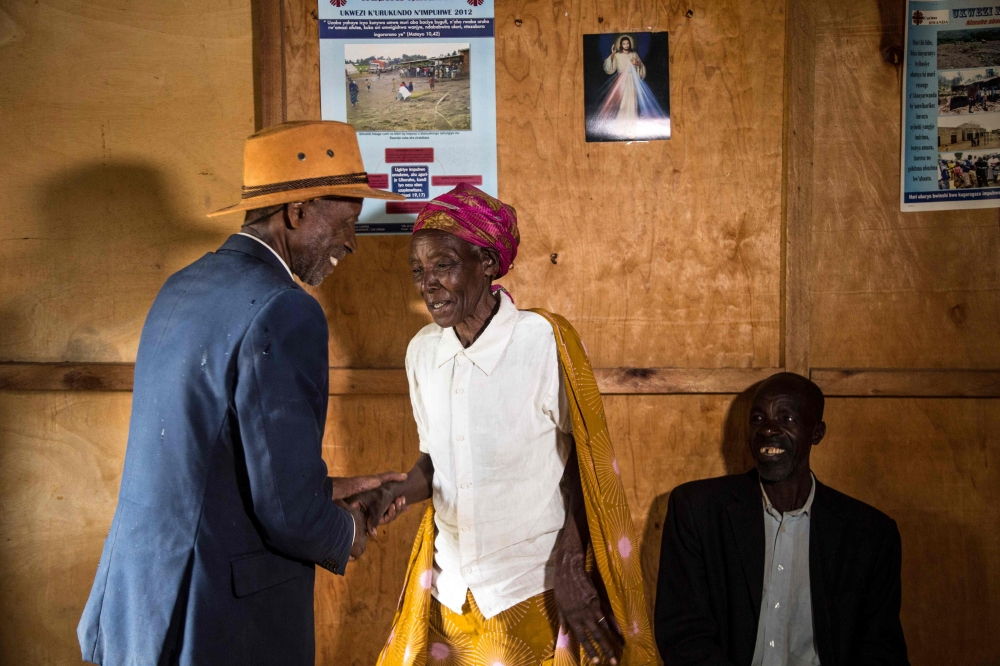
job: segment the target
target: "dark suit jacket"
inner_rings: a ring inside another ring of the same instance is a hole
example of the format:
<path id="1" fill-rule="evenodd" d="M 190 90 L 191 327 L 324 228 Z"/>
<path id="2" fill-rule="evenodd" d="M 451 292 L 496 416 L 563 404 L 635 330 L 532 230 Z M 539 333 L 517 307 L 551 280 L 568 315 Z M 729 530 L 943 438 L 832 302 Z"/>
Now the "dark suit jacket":
<path id="1" fill-rule="evenodd" d="M 762 498 L 756 470 L 747 473 L 693 482 L 679 486 L 671 493 L 663 535 L 655 613 L 655 628 L 658 647 L 666 666 L 750 666 L 754 654 L 764 577 L 765 537 Z M 880 511 L 817 482 L 810 518 L 809 560 L 814 633 L 819 660 L 825 666 L 908 665 L 906 649 L 899 617 L 901 597 L 901 541 L 895 522 Z"/>
<path id="2" fill-rule="evenodd" d="M 352 544 L 355 526 L 349 513 L 334 505 L 321 450 L 328 398 L 328 328 L 319 302 L 296 285 L 270 250 L 254 240 L 234 235 L 221 247 L 170 277 L 156 298 L 141 335 L 136 364 L 131 422 L 118 503 L 78 634 L 84 660 L 106 665 L 312 665 L 314 661 L 313 593 L 316 562 L 342 575 Z"/>

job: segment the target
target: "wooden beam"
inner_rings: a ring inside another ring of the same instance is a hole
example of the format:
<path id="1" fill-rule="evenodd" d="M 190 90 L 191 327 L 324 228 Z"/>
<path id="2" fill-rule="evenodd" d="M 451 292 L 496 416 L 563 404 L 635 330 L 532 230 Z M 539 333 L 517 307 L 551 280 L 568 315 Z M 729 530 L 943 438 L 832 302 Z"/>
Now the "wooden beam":
<path id="1" fill-rule="evenodd" d="M 813 213 L 813 127 L 814 119 L 816 11 L 813 0 L 787 0 L 786 13 L 785 89 L 783 215 L 782 345 L 781 362 L 789 371 L 805 375 L 809 370 L 811 281 L 811 229 Z"/>
<path id="2" fill-rule="evenodd" d="M 683 368 L 598 368 L 594 370 L 601 393 L 606 395 L 625 394 L 739 394 L 752 385 L 783 369 L 780 368 L 731 368 L 709 369 Z"/>
<path id="3" fill-rule="evenodd" d="M 367 394 L 372 395 L 399 395 L 408 394 L 408 383 L 404 369 L 369 369 L 331 368 L 329 374 L 329 391 L 331 395 Z"/>
<path id="4" fill-rule="evenodd" d="M 597 368 L 595 373 L 601 392 L 608 394 L 736 394 L 780 369 L 776 368 L 720 369 L 655 368 Z M 122 363 L 0 363 L 0 390 L 65 390 L 128 391 L 132 389 L 134 364 Z M 409 391 L 404 369 L 331 368 L 329 372 L 329 390 L 331 395 L 405 395 Z"/>
<path id="5" fill-rule="evenodd" d="M 0 363 L 0 390 L 21 391 L 131 391 L 133 386 L 134 363 Z"/>
<path id="6" fill-rule="evenodd" d="M 282 0 L 252 0 L 253 64 L 255 118 L 255 129 L 259 130 L 284 121 L 286 104 L 283 29 Z"/>
<path id="7" fill-rule="evenodd" d="M 867 369 L 818 368 L 810 371 L 809 375 L 828 397 L 1000 398 L 1000 370 Z M 683 368 L 596 368 L 595 373 L 601 392 L 606 395 L 738 394 L 782 368 L 731 368 L 709 369 Z M 134 363 L 22 363 L 0 363 L 0 391 L 132 391 Z M 405 395 L 409 392 L 404 369 L 331 368 L 329 372 L 329 395 Z"/>
<path id="8" fill-rule="evenodd" d="M 816 382 L 827 396 L 846 397 L 944 397 L 967 398 L 1000 398 L 1000 370 L 938 370 L 928 369 L 920 370 L 892 369 L 833 369 L 817 368 L 810 371 L 811 379 Z"/>

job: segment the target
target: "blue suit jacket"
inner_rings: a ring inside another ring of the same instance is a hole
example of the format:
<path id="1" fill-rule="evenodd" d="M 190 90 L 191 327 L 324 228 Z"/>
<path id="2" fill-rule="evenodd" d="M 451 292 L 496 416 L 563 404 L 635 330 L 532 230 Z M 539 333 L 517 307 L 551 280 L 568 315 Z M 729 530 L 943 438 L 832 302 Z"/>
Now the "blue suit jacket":
<path id="1" fill-rule="evenodd" d="M 130 429 L 118 504 L 78 633 L 84 660 L 106 665 L 313 665 L 315 651 L 313 610 L 314 562 L 342 575 L 355 536 L 352 516 L 334 504 L 321 449 L 328 398 L 328 328 L 319 302 L 296 285 L 271 251 L 251 238 L 234 235 L 221 247 L 170 277 L 156 298 L 143 328 L 137 357 Z"/>

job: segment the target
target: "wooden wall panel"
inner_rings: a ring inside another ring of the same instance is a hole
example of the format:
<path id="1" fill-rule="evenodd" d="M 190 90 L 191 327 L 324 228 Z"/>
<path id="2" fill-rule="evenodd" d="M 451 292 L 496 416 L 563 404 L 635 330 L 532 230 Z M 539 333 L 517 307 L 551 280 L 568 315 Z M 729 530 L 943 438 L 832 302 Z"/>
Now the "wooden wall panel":
<path id="1" fill-rule="evenodd" d="M 0 595 L 0 664 L 50 666 L 81 663 L 75 631 L 87 599 L 117 500 L 126 442 L 131 399 L 130 393 L 28 393 L 0 392 L 0 571 L 4 572 Z"/>
<path id="2" fill-rule="evenodd" d="M 62 0 L 5 3 L 0 10 L 0 99 L 4 121 L 0 126 L 4 158 L 0 163 L 0 338 L 0 360 L 133 361 L 139 333 L 151 300 L 167 276 L 222 242 L 238 220 L 206 221 L 203 213 L 238 200 L 242 176 L 242 142 L 253 130 L 250 0 L 97 0 L 85 3 Z"/>
<path id="3" fill-rule="evenodd" d="M 523 237 L 519 259 L 508 281 L 520 303 L 548 308 L 566 315 L 582 333 L 596 366 L 768 367 L 778 365 L 782 108 L 784 33 L 783 2 L 720 2 L 686 4 L 648 1 L 631 3 L 497 3 L 498 134 L 501 196 L 518 208 Z M 672 140 L 633 144 L 584 142 L 581 34 L 633 29 L 670 30 Z"/>
<path id="4" fill-rule="evenodd" d="M 813 468 L 821 480 L 886 512 L 898 522 L 903 544 L 903 598 L 902 619 L 912 665 L 923 666 L 954 663 L 986 665 L 1000 663 L 1000 643 L 994 637 L 1000 620 L 1000 535 L 995 528 L 1000 519 L 1000 400 L 833 399 L 827 402 L 828 436 L 814 452 Z"/>
<path id="5" fill-rule="evenodd" d="M 816 4 L 815 151 L 812 187 L 814 200 L 812 271 L 811 363 L 813 367 L 940 368 L 1000 368 L 1000 341 L 996 325 L 1000 318 L 1000 227 L 997 209 L 903 214 L 899 212 L 900 68 L 883 62 L 878 51 L 882 33 L 878 1 L 870 0 L 862 3 L 822 2 Z"/>
<path id="6" fill-rule="evenodd" d="M 732 367 L 773 367 L 779 365 L 779 310 L 784 2 L 720 2 L 678 6 L 651 0 L 621 6 L 586 2 L 524 3 L 500 0 L 496 9 L 498 150 L 501 196 L 518 208 L 522 241 L 515 269 L 506 280 L 520 307 L 547 307 L 568 316 L 586 338 L 595 366 Z M 671 110 L 675 137 L 672 141 L 630 144 L 588 144 L 583 140 L 582 34 L 638 27 L 671 31 Z M 398 368 L 409 339 L 429 318 L 414 293 L 405 267 L 408 247 L 406 238 L 365 238 L 336 279 L 314 291 L 326 308 L 331 326 L 331 365 Z M 287 0 L 284 25 L 287 119 L 320 118 L 317 29 L 314 2 Z"/>

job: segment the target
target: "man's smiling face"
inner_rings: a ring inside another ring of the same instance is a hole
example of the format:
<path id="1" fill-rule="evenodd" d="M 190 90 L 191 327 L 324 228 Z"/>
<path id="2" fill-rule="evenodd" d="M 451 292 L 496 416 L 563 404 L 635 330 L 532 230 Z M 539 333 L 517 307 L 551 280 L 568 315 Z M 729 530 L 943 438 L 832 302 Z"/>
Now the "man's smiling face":
<path id="1" fill-rule="evenodd" d="M 750 414 L 749 435 L 749 445 L 760 477 L 766 481 L 775 482 L 808 472 L 810 450 L 825 436 L 825 425 L 822 421 L 822 406 L 815 404 L 815 400 L 794 381 L 779 377 L 765 381 L 754 395 Z"/>

